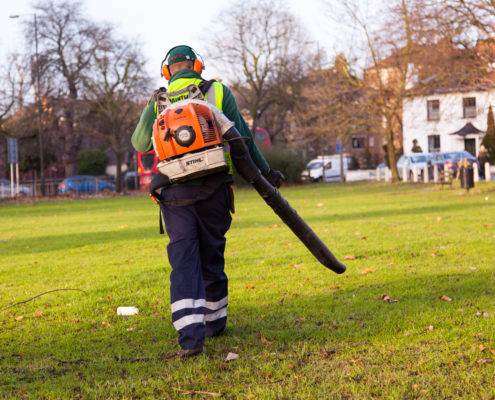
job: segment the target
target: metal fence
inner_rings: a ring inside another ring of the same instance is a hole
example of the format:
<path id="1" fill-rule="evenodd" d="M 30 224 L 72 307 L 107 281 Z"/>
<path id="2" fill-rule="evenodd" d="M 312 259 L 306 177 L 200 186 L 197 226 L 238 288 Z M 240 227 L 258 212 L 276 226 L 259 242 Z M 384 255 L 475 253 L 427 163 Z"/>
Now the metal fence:
<path id="1" fill-rule="evenodd" d="M 115 181 L 110 177 L 104 175 L 99 177 L 92 177 L 81 182 L 77 182 L 69 186 L 67 190 L 62 190 L 60 185 L 63 183 L 64 179 L 46 179 L 43 184 L 40 180 L 27 180 L 23 181 L 18 185 L 13 185 L 13 192 L 11 183 L 7 181 L 0 181 L 0 199 L 6 200 L 16 198 L 53 198 L 58 196 L 71 197 L 76 197 L 111 193 L 115 193 L 115 189 L 105 185 L 105 182 L 115 186 Z M 127 193 L 136 191 L 136 180 L 122 180 L 122 189 L 124 193 Z"/>

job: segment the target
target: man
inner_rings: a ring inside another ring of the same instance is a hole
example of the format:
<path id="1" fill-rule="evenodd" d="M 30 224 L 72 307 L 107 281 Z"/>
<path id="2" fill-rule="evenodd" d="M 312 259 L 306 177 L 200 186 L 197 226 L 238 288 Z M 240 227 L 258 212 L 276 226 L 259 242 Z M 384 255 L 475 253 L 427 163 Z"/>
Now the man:
<path id="1" fill-rule="evenodd" d="M 225 235 L 231 224 L 230 210 L 233 210 L 233 197 L 229 188 L 233 180 L 231 170 L 167 186 L 162 189 L 162 201 L 160 205 L 164 218 L 166 230 L 170 240 L 167 249 L 169 261 L 172 267 L 170 278 L 172 321 L 179 334 L 178 342 L 181 348 L 177 354 L 181 357 L 193 356 L 202 352 L 205 338 L 222 334 L 226 328 L 228 295 L 227 280 L 224 268 Z M 206 81 L 200 75 L 204 68 L 193 49 L 188 46 L 176 46 L 169 51 L 162 63 L 162 76 L 168 80 L 168 90 L 169 94 L 185 88 L 191 84 L 197 84 L 205 95 L 207 101 L 223 111 L 226 117 L 232 121 L 243 136 L 249 138 L 247 143 L 251 157 L 259 169 L 274 186 L 279 187 L 284 177 L 280 172 L 272 170 L 255 145 L 253 137 L 238 109 L 232 93 L 228 87 L 218 82 Z M 152 128 L 158 113 L 155 94 L 142 113 L 139 123 L 132 136 L 132 144 L 137 151 L 144 152 L 152 149 Z M 183 96 L 177 96 L 177 100 L 183 100 Z M 202 200 L 197 199 L 201 193 Z M 186 205 L 178 205 L 181 201 Z"/>

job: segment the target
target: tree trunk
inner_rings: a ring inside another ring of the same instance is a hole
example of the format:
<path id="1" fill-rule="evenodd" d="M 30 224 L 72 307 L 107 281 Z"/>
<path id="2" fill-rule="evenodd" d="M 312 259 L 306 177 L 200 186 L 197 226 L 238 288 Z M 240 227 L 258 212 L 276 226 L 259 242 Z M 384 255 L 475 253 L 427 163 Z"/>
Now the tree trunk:
<path id="1" fill-rule="evenodd" d="M 122 193 L 122 151 L 118 150 L 120 151 L 115 151 L 116 159 L 116 191 L 120 193 L 121 191 Z"/>
<path id="2" fill-rule="evenodd" d="M 387 123 L 386 133 L 387 147 L 387 153 L 391 171 L 392 173 L 392 182 L 397 182 L 399 179 L 396 163 L 395 148 L 393 139 L 393 131 L 389 123 Z"/>

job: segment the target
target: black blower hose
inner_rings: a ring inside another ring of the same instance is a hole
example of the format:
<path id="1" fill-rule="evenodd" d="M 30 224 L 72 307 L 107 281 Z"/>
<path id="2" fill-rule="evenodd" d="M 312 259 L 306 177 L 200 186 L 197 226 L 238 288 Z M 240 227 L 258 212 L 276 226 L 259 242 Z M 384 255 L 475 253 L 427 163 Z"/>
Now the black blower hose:
<path id="1" fill-rule="evenodd" d="M 345 265 L 338 261 L 336 258 L 321 240 L 291 206 L 287 201 L 266 179 L 261 173 L 253 161 L 243 140 L 238 140 L 241 136 L 236 128 L 232 126 L 223 136 L 224 140 L 228 142 L 230 147 L 230 155 L 233 163 L 236 169 L 243 178 L 254 187 L 264 200 L 303 243 L 308 249 L 318 260 L 321 264 L 339 274 L 343 273 L 346 269 Z"/>

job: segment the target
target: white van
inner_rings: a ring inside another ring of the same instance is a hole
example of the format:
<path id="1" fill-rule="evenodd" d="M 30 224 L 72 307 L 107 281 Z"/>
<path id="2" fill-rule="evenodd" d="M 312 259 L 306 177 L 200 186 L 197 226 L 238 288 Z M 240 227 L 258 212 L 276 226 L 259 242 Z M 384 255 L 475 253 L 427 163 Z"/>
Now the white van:
<path id="1" fill-rule="evenodd" d="M 334 155 L 330 156 L 319 156 L 315 159 L 311 160 L 301 174 L 301 180 L 309 182 L 335 182 L 340 181 L 341 168 L 340 167 L 340 155 Z M 351 157 L 344 155 L 343 158 L 344 179 L 349 166 L 351 163 Z"/>

